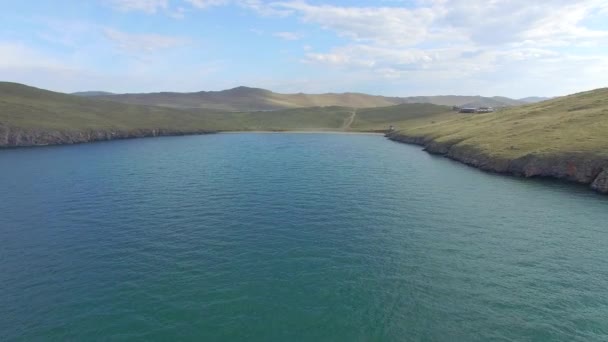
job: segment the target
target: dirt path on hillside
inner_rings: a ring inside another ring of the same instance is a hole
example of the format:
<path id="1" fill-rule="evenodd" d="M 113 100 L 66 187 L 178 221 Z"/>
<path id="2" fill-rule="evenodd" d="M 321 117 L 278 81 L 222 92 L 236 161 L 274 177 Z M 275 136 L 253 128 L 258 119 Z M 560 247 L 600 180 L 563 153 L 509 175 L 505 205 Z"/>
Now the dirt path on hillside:
<path id="1" fill-rule="evenodd" d="M 357 108 L 353 108 L 352 114 L 346 119 L 342 127 L 340 128 L 343 130 L 348 130 L 354 121 L 355 118 L 357 113 Z"/>

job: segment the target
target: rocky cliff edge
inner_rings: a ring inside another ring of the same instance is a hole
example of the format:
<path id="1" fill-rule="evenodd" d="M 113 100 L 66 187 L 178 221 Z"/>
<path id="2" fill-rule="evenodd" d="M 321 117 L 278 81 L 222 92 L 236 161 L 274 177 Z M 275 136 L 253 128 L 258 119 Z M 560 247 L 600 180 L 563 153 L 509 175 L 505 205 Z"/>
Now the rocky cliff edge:
<path id="1" fill-rule="evenodd" d="M 584 153 L 565 153 L 557 155 L 536 155 L 532 154 L 514 159 L 507 159 L 490 156 L 472 147 L 454 142 L 439 142 L 427 137 L 410 136 L 397 132 L 393 132 L 386 135 L 390 140 L 423 146 L 427 152 L 440 155 L 486 171 L 509 174 L 525 177 L 544 177 L 560 179 L 589 185 L 594 190 L 601 193 L 608 194 L 608 159 Z"/>
<path id="2" fill-rule="evenodd" d="M 73 131 L 33 129 L 22 129 L 0 124 L 0 148 L 53 145 L 72 144 L 120 139 L 124 139 L 161 136 L 172 136 L 196 134 L 205 134 L 214 132 L 201 130 L 179 130 L 157 129 L 139 129 L 131 130 L 109 129 L 97 129 Z"/>

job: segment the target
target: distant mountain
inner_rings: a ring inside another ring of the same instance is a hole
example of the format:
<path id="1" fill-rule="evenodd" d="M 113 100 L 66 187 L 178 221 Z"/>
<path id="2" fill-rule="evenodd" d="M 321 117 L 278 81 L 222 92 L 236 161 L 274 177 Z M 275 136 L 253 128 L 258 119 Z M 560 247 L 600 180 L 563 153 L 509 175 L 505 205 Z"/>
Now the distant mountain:
<path id="1" fill-rule="evenodd" d="M 205 91 L 190 93 L 167 92 L 130 94 L 99 94 L 102 92 L 89 92 L 79 93 L 80 96 L 94 96 L 95 98 L 130 104 L 148 105 L 184 109 L 201 108 L 233 111 L 272 110 L 321 106 L 337 106 L 363 108 L 370 108 L 409 103 L 427 103 L 439 105 L 458 106 L 484 106 L 499 107 L 521 105 L 525 102 L 503 97 L 461 96 L 427 96 L 405 97 L 390 97 L 371 95 L 361 93 L 291 94 L 276 93 L 268 90 L 241 86 L 236 88 L 220 91 Z"/>
<path id="2" fill-rule="evenodd" d="M 519 99 L 519 101 L 526 103 L 536 103 L 552 99 L 551 97 L 527 97 L 525 98 Z"/>
<path id="3" fill-rule="evenodd" d="M 106 95 L 114 95 L 114 93 L 102 91 L 85 91 L 81 92 L 77 92 L 71 93 L 71 95 L 89 97 Z"/>
<path id="4" fill-rule="evenodd" d="M 494 97 L 470 96 L 441 95 L 443 96 L 423 96 L 400 98 L 396 98 L 403 100 L 403 103 L 429 103 L 438 105 L 442 105 L 466 107 L 498 107 L 515 106 L 524 104 L 523 102 L 505 97 L 496 96 Z"/>
<path id="5" fill-rule="evenodd" d="M 372 107 L 387 106 L 399 103 L 385 97 L 354 93 L 309 95 L 301 93 L 295 94 L 281 94 L 258 88 L 241 87 L 220 91 L 204 91 L 192 93 L 163 92 L 155 93 L 96 95 L 95 98 L 131 104 L 140 104 L 184 109 L 189 108 L 203 108 L 234 111 L 267 110 L 321 106 Z"/>

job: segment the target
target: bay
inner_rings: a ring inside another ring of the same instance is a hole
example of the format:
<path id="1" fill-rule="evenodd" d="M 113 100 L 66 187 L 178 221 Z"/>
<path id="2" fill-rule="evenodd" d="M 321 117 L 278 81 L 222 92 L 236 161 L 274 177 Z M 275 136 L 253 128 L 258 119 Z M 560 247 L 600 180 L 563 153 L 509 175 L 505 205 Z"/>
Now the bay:
<path id="1" fill-rule="evenodd" d="M 608 199 L 581 186 L 551 181 L 528 180 L 485 173 L 445 159 L 426 154 L 417 147 L 390 142 L 380 135 L 245 133 L 147 139 L 0 151 L 0 340 L 54 340 L 329 341 L 606 341 L 608 332 Z"/>

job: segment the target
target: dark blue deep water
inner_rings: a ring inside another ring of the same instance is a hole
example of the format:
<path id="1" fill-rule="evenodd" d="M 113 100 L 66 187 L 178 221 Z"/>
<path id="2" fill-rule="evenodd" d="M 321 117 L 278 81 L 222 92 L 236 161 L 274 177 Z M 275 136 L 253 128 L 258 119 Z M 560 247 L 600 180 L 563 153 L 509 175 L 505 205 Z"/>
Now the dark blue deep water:
<path id="1" fill-rule="evenodd" d="M 72 340 L 221 341 L 608 341 L 608 200 L 582 187 L 549 181 L 525 180 L 488 174 L 423 152 L 418 148 L 389 141 L 380 136 L 324 134 L 222 134 L 203 136 L 160 138 L 0 151 L 0 341 Z"/>

